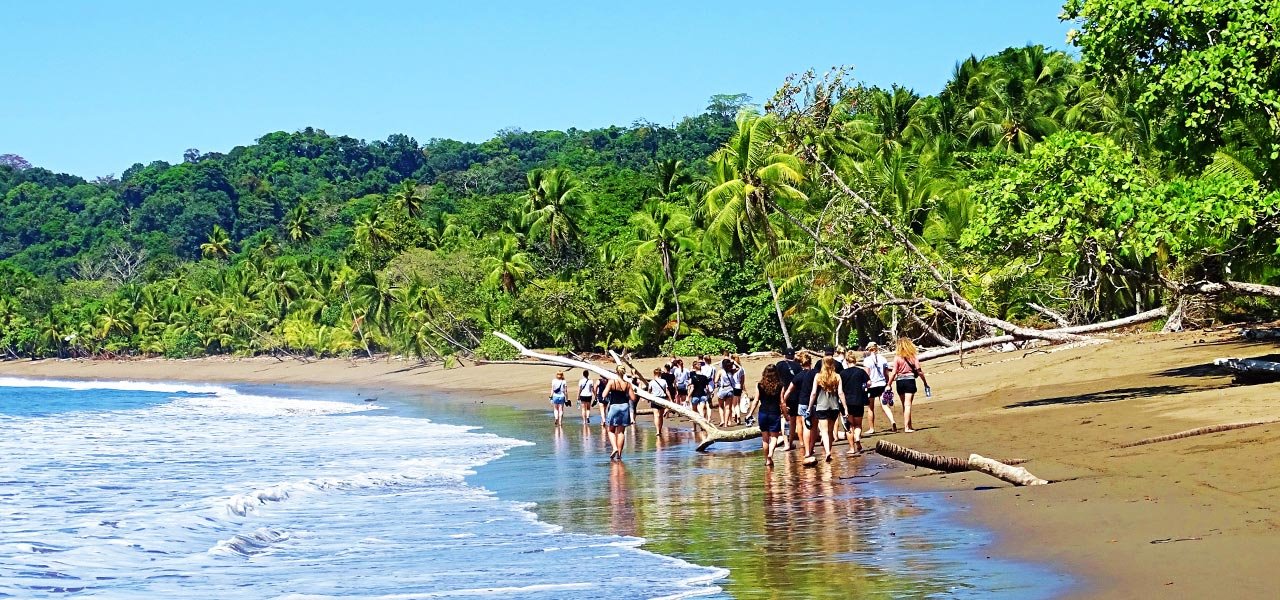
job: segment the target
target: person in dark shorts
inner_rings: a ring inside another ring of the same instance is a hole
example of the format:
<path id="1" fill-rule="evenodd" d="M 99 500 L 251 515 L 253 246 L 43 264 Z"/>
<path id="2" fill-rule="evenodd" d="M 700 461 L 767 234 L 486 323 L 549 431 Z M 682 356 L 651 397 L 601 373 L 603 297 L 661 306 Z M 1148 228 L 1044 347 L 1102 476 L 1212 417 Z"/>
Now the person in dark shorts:
<path id="1" fill-rule="evenodd" d="M 850 450 L 846 453 L 852 455 L 859 454 L 864 450 L 861 443 L 864 409 L 874 412 L 873 400 L 869 396 L 868 388 L 870 380 L 869 375 L 858 360 L 857 353 L 853 351 L 847 351 L 845 356 L 847 367 L 840 373 L 841 383 L 845 398 L 846 414 L 849 419 Z"/>
<path id="2" fill-rule="evenodd" d="M 577 384 L 579 406 L 583 424 L 588 425 L 590 421 L 590 410 L 593 404 L 594 397 L 593 390 L 594 385 L 587 370 L 583 370 L 582 375 Z"/>
<path id="3" fill-rule="evenodd" d="M 928 393 L 928 385 L 924 371 L 916 357 L 917 353 L 916 347 L 910 339 L 903 337 L 897 340 L 897 357 L 894 361 L 890 375 L 889 385 L 895 385 L 903 406 L 904 432 L 914 432 L 912 417 L 912 403 L 918 391 L 917 378 L 922 383 Z"/>
<path id="4" fill-rule="evenodd" d="M 835 433 L 834 429 L 836 421 L 840 416 L 842 405 L 846 402 L 840 376 L 836 368 L 838 364 L 834 358 L 827 357 L 822 360 L 821 370 L 814 379 L 811 386 L 812 390 L 808 400 L 809 412 L 816 422 L 816 428 L 821 439 L 824 452 L 824 460 L 828 462 L 832 460 L 831 449 Z M 811 431 L 809 452 L 805 459 L 805 465 L 811 465 L 817 462 L 812 446 L 815 436 Z"/>
<path id="5" fill-rule="evenodd" d="M 788 420 L 791 430 L 791 436 L 799 437 L 800 444 L 811 452 L 810 425 L 807 399 L 812 389 L 813 379 L 817 373 L 810 355 L 805 354 L 801 361 L 802 369 L 800 373 L 796 374 L 786 392 L 786 406 L 788 410 Z M 788 439 L 786 449 L 791 450 L 794 446 L 793 440 Z"/>
<path id="6" fill-rule="evenodd" d="M 757 386 L 757 396 L 759 403 L 759 409 L 757 415 L 758 425 L 762 435 L 762 441 L 766 466 L 774 466 L 773 454 L 781 433 L 782 409 L 782 397 L 783 387 L 778 377 L 776 365 L 767 365 L 764 370 Z"/>

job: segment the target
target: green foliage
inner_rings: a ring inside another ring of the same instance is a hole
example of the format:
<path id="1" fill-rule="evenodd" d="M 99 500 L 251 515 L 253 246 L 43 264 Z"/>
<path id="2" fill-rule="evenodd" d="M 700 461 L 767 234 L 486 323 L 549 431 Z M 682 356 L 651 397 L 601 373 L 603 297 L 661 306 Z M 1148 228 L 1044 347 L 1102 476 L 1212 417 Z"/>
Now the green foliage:
<path id="1" fill-rule="evenodd" d="M 673 343 L 666 343 L 663 348 L 663 354 L 678 356 L 699 356 L 703 355 L 716 356 L 724 352 L 735 350 L 734 344 L 730 341 L 698 334 L 694 334 L 679 339 Z"/>
<path id="2" fill-rule="evenodd" d="M 487 334 L 482 338 L 480 343 L 475 350 L 476 356 L 485 360 L 514 360 L 520 357 L 519 351 L 504 341 L 491 334 Z"/>

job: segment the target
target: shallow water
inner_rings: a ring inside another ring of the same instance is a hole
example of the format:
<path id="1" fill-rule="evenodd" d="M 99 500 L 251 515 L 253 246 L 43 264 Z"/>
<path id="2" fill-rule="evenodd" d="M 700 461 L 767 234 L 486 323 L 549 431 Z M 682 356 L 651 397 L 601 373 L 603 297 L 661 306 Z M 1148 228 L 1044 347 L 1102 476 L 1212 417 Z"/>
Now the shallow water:
<path id="1" fill-rule="evenodd" d="M 636 548 L 639 538 L 566 531 L 536 519 L 528 504 L 505 500 L 465 479 L 475 469 L 527 444 L 519 440 L 417 417 L 418 410 L 390 410 L 343 392 L 137 383 L 86 384 L 0 378 L 0 548 L 0 596 L 27 598 L 225 598 L 250 596 L 272 598 L 419 598 L 455 596 L 555 598 L 649 597 L 714 594 L 724 570 L 698 566 Z M 591 574 L 561 567 L 575 564 L 594 564 Z"/>
<path id="2" fill-rule="evenodd" d="M 512 449 L 506 458 L 482 466 L 473 480 L 503 497 L 536 502 L 540 518 L 576 531 L 593 531 L 646 538 L 644 548 L 699 564 L 729 568 L 729 577 L 721 583 L 727 596 L 742 598 L 843 597 L 864 598 L 934 597 L 943 598 L 1050 598 L 1066 590 L 1070 580 L 1047 567 L 992 557 L 987 550 L 994 536 L 962 522 L 958 510 L 943 494 L 910 492 L 877 480 L 877 473 L 891 466 L 874 454 L 853 458 L 837 456 L 832 464 L 804 469 L 796 458 L 781 453 L 773 470 L 764 468 L 757 441 L 719 446 L 711 453 L 694 452 L 688 429 L 677 429 L 659 441 L 646 418 L 630 435 L 624 463 L 610 463 L 605 438 L 598 424 L 583 428 L 574 409 L 560 430 L 551 426 L 549 412 L 512 410 L 481 405 L 443 406 L 426 399 L 427 411 L 445 411 L 466 422 L 485 422 L 488 430 L 532 441 L 537 445 Z M 596 567 L 589 564 L 576 567 L 595 573 Z"/>

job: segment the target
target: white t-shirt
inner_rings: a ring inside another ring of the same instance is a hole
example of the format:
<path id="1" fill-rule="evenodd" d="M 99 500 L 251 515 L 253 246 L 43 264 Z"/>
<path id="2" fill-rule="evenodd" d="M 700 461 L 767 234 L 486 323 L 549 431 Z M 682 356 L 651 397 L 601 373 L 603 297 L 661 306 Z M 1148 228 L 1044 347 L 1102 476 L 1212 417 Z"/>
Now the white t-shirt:
<path id="1" fill-rule="evenodd" d="M 870 378 L 869 387 L 878 387 L 885 386 L 887 382 L 884 372 L 888 365 L 887 361 L 877 353 L 868 353 L 862 363 L 867 370 Z"/>
<path id="2" fill-rule="evenodd" d="M 701 369 L 701 373 L 709 379 L 713 379 L 715 372 L 716 368 L 708 363 L 703 365 Z"/>
<path id="3" fill-rule="evenodd" d="M 592 396 L 592 381 L 587 377 L 582 377 L 579 381 L 578 386 L 579 394 L 579 398 Z"/>
<path id="4" fill-rule="evenodd" d="M 667 393 L 665 381 L 660 378 L 655 378 L 650 381 L 649 386 L 649 391 L 654 395 L 663 398 L 667 398 Z"/>
<path id="5" fill-rule="evenodd" d="M 553 394 L 565 394 L 567 382 L 561 379 L 552 379 L 552 390 Z"/>

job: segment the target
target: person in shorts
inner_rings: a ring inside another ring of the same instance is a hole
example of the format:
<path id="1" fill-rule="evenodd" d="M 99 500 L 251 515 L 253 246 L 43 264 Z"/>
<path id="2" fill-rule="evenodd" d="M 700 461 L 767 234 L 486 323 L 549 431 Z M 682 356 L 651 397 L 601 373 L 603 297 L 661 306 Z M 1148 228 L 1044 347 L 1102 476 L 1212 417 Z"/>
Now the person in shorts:
<path id="1" fill-rule="evenodd" d="M 761 434 L 766 466 L 774 466 L 773 456 L 774 450 L 781 437 L 781 427 L 783 407 L 782 397 L 783 387 L 778 377 L 776 365 L 767 365 L 764 370 L 757 386 L 757 396 L 759 403 L 759 410 L 757 414 L 757 421 Z"/>
<path id="2" fill-rule="evenodd" d="M 693 363 L 693 370 L 690 374 L 690 403 L 692 408 L 705 419 L 710 421 L 711 417 L 709 398 L 709 387 L 711 383 L 710 379 L 702 372 L 700 360 Z"/>
<path id="3" fill-rule="evenodd" d="M 892 395 L 885 399 L 885 393 L 890 372 L 890 365 L 879 353 L 879 348 L 877 343 L 873 341 L 867 345 L 866 350 L 862 363 L 869 377 L 868 394 L 871 403 L 865 415 L 867 426 L 864 435 L 869 436 L 875 432 L 875 406 L 879 405 L 890 422 L 892 431 L 896 431 L 897 427 L 892 408 L 893 404 Z"/>
<path id="4" fill-rule="evenodd" d="M 590 410 L 594 403 L 594 384 L 589 376 L 589 372 L 584 369 L 577 385 L 578 389 L 578 400 L 583 424 L 586 425 L 590 423 Z"/>
<path id="5" fill-rule="evenodd" d="M 841 383 L 845 398 L 846 413 L 848 421 L 846 425 L 849 434 L 850 448 L 847 453 L 851 455 L 860 454 L 863 450 L 861 442 L 862 435 L 861 431 L 864 411 L 874 412 L 873 400 L 869 395 L 868 385 L 870 380 L 868 373 L 857 359 L 856 352 L 848 350 L 845 354 L 845 359 L 848 366 L 840 373 Z"/>

